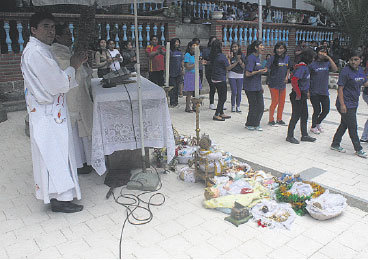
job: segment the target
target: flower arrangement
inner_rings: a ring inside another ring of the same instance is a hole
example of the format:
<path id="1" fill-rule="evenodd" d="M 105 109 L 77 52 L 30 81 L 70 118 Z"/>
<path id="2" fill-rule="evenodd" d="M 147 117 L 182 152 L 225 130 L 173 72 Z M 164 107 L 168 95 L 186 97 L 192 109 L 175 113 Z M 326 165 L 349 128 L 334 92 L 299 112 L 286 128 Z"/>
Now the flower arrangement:
<path id="1" fill-rule="evenodd" d="M 276 191 L 276 197 L 278 201 L 290 203 L 295 212 L 300 216 L 304 216 L 307 212 L 306 207 L 306 201 L 312 199 L 310 198 L 314 198 L 318 197 L 325 192 L 325 189 L 319 185 L 315 183 L 311 182 L 303 181 L 303 183 L 310 184 L 313 190 L 312 194 L 308 196 L 300 196 L 296 194 L 293 194 L 289 191 L 292 187 L 294 183 L 288 184 L 282 184 Z"/>

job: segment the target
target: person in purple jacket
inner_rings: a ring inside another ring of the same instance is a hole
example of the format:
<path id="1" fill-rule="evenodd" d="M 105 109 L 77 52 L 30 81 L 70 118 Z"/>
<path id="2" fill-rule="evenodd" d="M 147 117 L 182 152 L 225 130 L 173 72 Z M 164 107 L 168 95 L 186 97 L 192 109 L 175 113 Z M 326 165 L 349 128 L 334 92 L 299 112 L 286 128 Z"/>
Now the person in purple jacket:
<path id="1" fill-rule="evenodd" d="M 333 141 L 330 148 L 339 152 L 347 152 L 340 145 L 342 138 L 348 128 L 349 135 L 353 144 L 356 155 L 363 158 L 367 158 L 367 153 L 363 151 L 357 132 L 357 121 L 356 114 L 361 90 L 361 86 L 368 87 L 368 81 L 367 76 L 362 68 L 360 67 L 361 59 L 360 53 L 356 51 L 351 51 L 349 55 L 349 61 L 347 66 L 343 68 L 339 75 L 338 86 L 338 94 L 336 104 L 337 109 L 341 116 L 341 122 L 333 138 Z"/>
<path id="2" fill-rule="evenodd" d="M 248 48 L 247 53 L 246 65 L 245 70 L 244 87 L 243 87 L 247 96 L 249 105 L 249 109 L 246 124 L 245 122 L 245 127 L 249 130 L 253 131 L 254 130 L 262 131 L 263 130 L 260 125 L 260 123 L 264 110 L 264 105 L 263 92 L 264 92 L 261 81 L 261 77 L 262 73 L 265 73 L 269 70 L 266 68 L 262 68 L 261 62 L 258 56 L 264 52 L 264 48 L 263 43 L 257 40 L 252 43 Z"/>
<path id="3" fill-rule="evenodd" d="M 292 91 L 290 94 L 290 99 L 292 106 L 292 115 L 289 123 L 287 136 L 286 141 L 295 144 L 299 144 L 299 142 L 294 136 L 294 131 L 296 124 L 300 118 L 300 127 L 302 136 L 300 141 L 310 142 L 314 142 L 317 138 L 310 137 L 307 130 L 308 110 L 307 101 L 309 92 L 310 84 L 310 72 L 308 66 L 313 60 L 315 53 L 312 49 L 306 49 L 300 56 L 300 62 L 294 66 L 294 72 L 293 76 L 291 80 L 292 86 Z"/>
<path id="4" fill-rule="evenodd" d="M 228 115 L 225 115 L 223 111 L 224 109 L 224 104 L 227 98 L 227 93 L 226 74 L 230 67 L 229 61 L 226 57 L 222 52 L 222 43 L 218 40 L 214 40 L 211 46 L 210 56 L 210 60 L 212 68 L 211 75 L 211 80 L 217 90 L 218 94 L 218 102 L 216 111 L 214 117 L 213 115 L 213 120 L 218 121 L 224 121 L 232 117 Z"/>
<path id="5" fill-rule="evenodd" d="M 268 125 L 272 126 L 283 125 L 287 125 L 282 119 L 284 107 L 286 94 L 286 84 L 288 81 L 291 65 L 290 56 L 286 55 L 287 49 L 286 44 L 282 42 L 277 42 L 274 48 L 274 55 L 267 61 L 266 66 L 269 70 L 268 83 L 272 101 L 269 110 L 269 120 Z M 274 121 L 274 113 L 277 106 L 277 122 Z"/>
<path id="6" fill-rule="evenodd" d="M 325 46 L 321 46 L 316 49 L 317 55 L 314 61 L 308 66 L 310 73 L 310 101 L 313 107 L 312 124 L 310 131 L 315 134 L 319 134 L 323 132 L 322 128 L 321 123 L 326 116 L 329 112 L 330 108 L 329 92 L 328 88 L 329 82 L 329 72 L 330 70 L 334 72 L 337 71 L 337 67 L 333 60 L 327 55 L 327 49 Z"/>

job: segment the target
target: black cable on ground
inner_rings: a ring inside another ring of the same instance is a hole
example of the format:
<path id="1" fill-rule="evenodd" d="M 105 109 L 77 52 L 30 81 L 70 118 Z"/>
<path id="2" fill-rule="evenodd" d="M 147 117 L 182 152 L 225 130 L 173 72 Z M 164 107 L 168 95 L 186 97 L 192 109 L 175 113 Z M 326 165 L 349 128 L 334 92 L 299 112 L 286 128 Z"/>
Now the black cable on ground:
<path id="1" fill-rule="evenodd" d="M 112 192 L 113 198 L 116 203 L 122 206 L 126 209 L 126 217 L 123 223 L 120 236 L 119 245 L 119 259 L 121 259 L 122 253 L 122 244 L 124 229 L 127 222 L 133 225 L 143 225 L 149 223 L 153 218 L 153 214 L 151 210 L 151 206 L 160 206 L 164 204 L 165 198 L 164 194 L 157 192 L 162 188 L 162 184 L 161 179 L 158 172 L 156 168 L 152 166 L 154 169 L 159 179 L 159 184 L 157 189 L 153 191 L 144 191 L 137 195 L 130 193 L 123 193 L 123 191 L 126 187 L 125 185 L 121 188 L 119 196 L 116 197 L 113 191 Z M 140 218 L 133 214 L 136 209 L 141 209 L 148 212 L 149 216 L 146 218 Z M 140 197 L 146 194 L 151 194 L 149 193 L 154 193 L 149 197 L 148 201 L 146 201 Z M 162 200 L 158 203 L 153 203 L 150 201 L 159 196 Z M 121 202 L 122 199 L 126 200 L 130 200 L 132 202 Z"/>

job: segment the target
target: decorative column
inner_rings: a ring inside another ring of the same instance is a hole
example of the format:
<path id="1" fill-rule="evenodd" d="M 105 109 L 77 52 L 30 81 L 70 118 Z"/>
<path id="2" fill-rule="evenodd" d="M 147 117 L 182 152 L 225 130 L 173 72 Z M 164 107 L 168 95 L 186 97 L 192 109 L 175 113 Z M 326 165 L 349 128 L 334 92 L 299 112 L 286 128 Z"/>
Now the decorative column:
<path id="1" fill-rule="evenodd" d="M 151 44 L 150 43 L 150 26 L 151 25 L 147 24 L 146 29 L 146 37 L 147 45 Z"/>
<path id="2" fill-rule="evenodd" d="M 143 28 L 142 24 L 139 24 L 138 28 L 139 34 L 138 38 L 139 40 L 139 46 L 142 47 L 143 47 L 143 41 L 142 32 Z"/>
<path id="3" fill-rule="evenodd" d="M 17 29 L 19 34 L 18 35 L 18 41 L 20 48 L 20 52 L 24 51 L 23 50 L 23 46 L 24 42 L 23 38 L 22 33 L 23 28 L 21 22 L 18 22 L 17 25 Z"/>
<path id="4" fill-rule="evenodd" d="M 9 34 L 10 28 L 9 23 L 6 21 L 4 21 L 4 27 L 6 34 L 6 43 L 8 47 L 8 53 L 11 53 L 12 52 L 12 48 L 11 46 L 12 42 Z"/>
<path id="5" fill-rule="evenodd" d="M 119 36 L 119 28 L 118 24 L 115 24 L 116 32 L 115 39 L 116 47 L 119 48 L 119 42 L 120 40 L 118 34 Z"/>

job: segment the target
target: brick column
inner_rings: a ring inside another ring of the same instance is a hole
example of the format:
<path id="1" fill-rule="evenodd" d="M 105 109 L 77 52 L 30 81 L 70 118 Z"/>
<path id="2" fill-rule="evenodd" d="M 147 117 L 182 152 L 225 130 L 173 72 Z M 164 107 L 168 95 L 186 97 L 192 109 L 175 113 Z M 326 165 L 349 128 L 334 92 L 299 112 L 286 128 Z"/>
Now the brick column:
<path id="1" fill-rule="evenodd" d="M 215 21 L 213 21 L 211 25 L 211 36 L 217 36 L 215 37 L 221 41 L 222 41 L 222 24 L 219 24 Z"/>
<path id="2" fill-rule="evenodd" d="M 168 37 L 167 41 L 169 41 L 174 38 L 176 37 L 176 23 L 174 21 L 170 21 L 168 24 Z"/>
<path id="3" fill-rule="evenodd" d="M 222 34 L 223 32 L 223 25 L 214 21 L 211 25 L 211 36 L 216 36 L 216 38 L 222 42 L 223 38 Z M 230 51 L 230 47 L 228 44 L 227 46 L 223 46 L 222 50 L 225 54 L 229 52 Z"/>
<path id="4" fill-rule="evenodd" d="M 288 45 L 288 54 L 292 60 L 293 62 L 294 60 L 294 52 L 296 45 L 296 29 L 295 27 L 291 27 L 289 30 Z"/>

